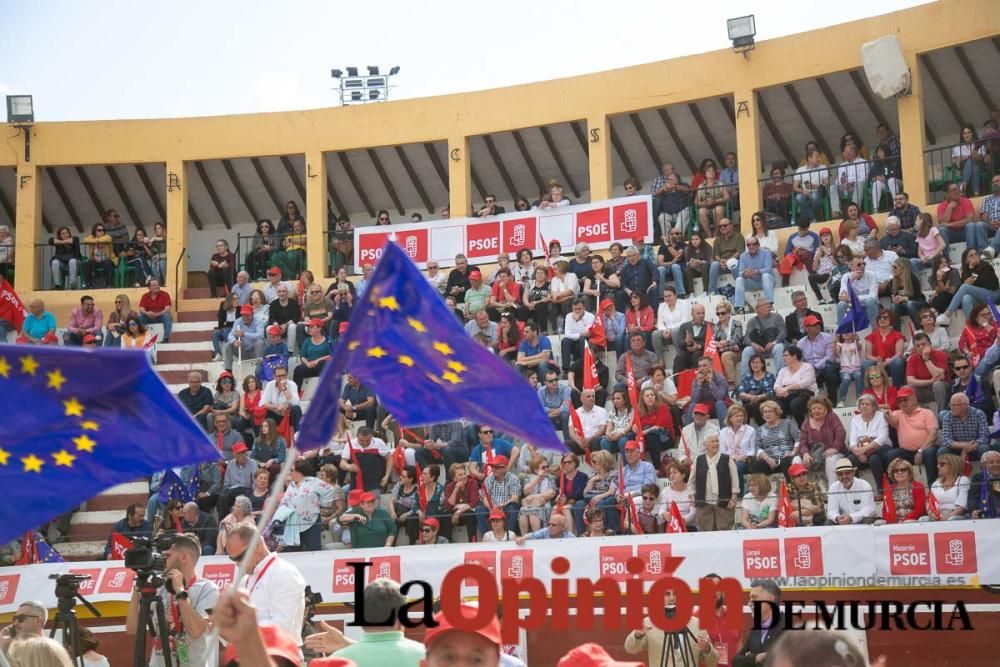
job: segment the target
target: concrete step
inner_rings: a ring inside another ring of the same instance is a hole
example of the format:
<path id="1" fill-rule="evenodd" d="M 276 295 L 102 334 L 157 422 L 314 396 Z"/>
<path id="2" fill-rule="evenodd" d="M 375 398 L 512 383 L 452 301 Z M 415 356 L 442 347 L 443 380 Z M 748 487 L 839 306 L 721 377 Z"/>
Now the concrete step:
<path id="1" fill-rule="evenodd" d="M 157 345 L 158 361 L 161 355 L 166 352 L 185 351 L 191 351 L 189 352 L 212 350 L 212 344 L 210 338 L 203 337 L 199 340 L 187 342 L 178 341 L 172 336 L 170 343 L 160 343 Z M 189 335 L 195 332 L 188 332 Z"/>
<path id="2" fill-rule="evenodd" d="M 212 361 L 213 354 L 210 344 L 207 350 L 157 350 L 157 360 L 158 364 L 195 363 L 203 363 Z"/>
<path id="3" fill-rule="evenodd" d="M 124 517 L 123 509 L 113 510 L 87 511 L 77 512 L 72 516 L 69 535 L 71 542 L 102 540 L 106 539 L 114 523 Z"/>
<path id="4" fill-rule="evenodd" d="M 217 323 L 217 318 L 213 316 L 212 320 L 193 321 L 175 322 L 172 331 L 172 336 L 180 332 L 190 332 L 195 331 L 199 332 L 208 331 L 212 331 L 215 327 Z"/>
<path id="5" fill-rule="evenodd" d="M 109 495 L 103 494 L 87 501 L 86 506 L 87 511 L 115 511 L 120 513 L 120 518 L 124 517 L 126 508 L 133 503 L 140 503 L 145 504 L 149 496 L 148 491 L 148 485 L 145 485 L 147 490 L 131 494 Z"/>
<path id="6" fill-rule="evenodd" d="M 179 312 L 184 313 L 189 311 L 196 312 L 210 312 L 216 316 L 222 298 L 217 298 L 181 299 L 178 309 Z"/>
<path id="7" fill-rule="evenodd" d="M 172 331 L 170 345 L 184 343 L 193 343 L 206 342 L 211 343 L 211 338 L 214 328 L 204 329 L 185 331 Z"/>
<path id="8" fill-rule="evenodd" d="M 104 510 L 102 511 L 83 511 L 74 513 L 71 519 L 71 525 L 112 524 L 122 518 L 119 511 L 115 510 Z"/>
<path id="9" fill-rule="evenodd" d="M 207 299 L 211 298 L 211 289 L 206 287 L 204 288 L 185 288 L 183 291 L 183 299 L 187 300 L 200 299 Z"/>
<path id="10" fill-rule="evenodd" d="M 174 393 L 182 388 L 187 388 L 187 383 L 188 373 L 192 370 L 197 370 L 202 373 L 203 378 L 208 377 L 207 371 L 203 368 L 191 368 L 182 370 L 175 370 L 157 371 L 170 391 Z"/>
<path id="11" fill-rule="evenodd" d="M 55 548 L 66 561 L 72 562 L 93 561 L 104 560 L 104 550 L 106 542 L 106 537 L 105 540 L 92 540 L 72 542 L 67 542 L 55 545 Z"/>
<path id="12" fill-rule="evenodd" d="M 195 308 L 190 308 L 179 311 L 178 316 L 180 323 L 203 322 L 217 322 L 217 306 L 211 310 L 206 310 Z"/>

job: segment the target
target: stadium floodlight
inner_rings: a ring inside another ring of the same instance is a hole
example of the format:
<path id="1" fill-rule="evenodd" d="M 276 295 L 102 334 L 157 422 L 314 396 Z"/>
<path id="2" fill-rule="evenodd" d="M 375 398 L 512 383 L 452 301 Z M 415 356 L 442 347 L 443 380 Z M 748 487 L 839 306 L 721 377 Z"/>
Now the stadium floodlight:
<path id="1" fill-rule="evenodd" d="M 33 99 L 31 95 L 9 95 L 6 97 L 7 111 L 7 120 L 10 124 L 19 126 L 24 125 L 32 125 L 34 122 L 33 103 Z"/>
<path id="2" fill-rule="evenodd" d="M 401 67 L 397 66 L 393 66 L 390 70 L 389 75 L 393 76 L 399 73 Z"/>
<path id="3" fill-rule="evenodd" d="M 367 66 L 368 71 L 370 76 L 378 76 L 379 74 L 379 67 L 377 66 Z"/>
<path id="4" fill-rule="evenodd" d="M 340 79 L 343 73 L 342 70 L 338 69 L 332 69 L 331 71 L 331 75 L 333 78 Z"/>
<path id="5" fill-rule="evenodd" d="M 348 75 L 349 76 L 354 77 L 358 76 L 358 68 L 349 66 L 346 68 Z"/>
<path id="6" fill-rule="evenodd" d="M 746 54 L 754 48 L 754 38 L 756 33 L 755 26 L 755 19 L 754 15 L 748 15 L 727 20 L 727 27 L 729 38 L 733 44 L 734 51 L 744 54 L 745 57 L 750 57 Z"/>
<path id="7" fill-rule="evenodd" d="M 331 74 L 337 81 L 337 89 L 339 93 L 340 103 L 344 106 L 388 101 L 390 88 L 390 78 L 400 71 L 400 66 L 392 66 L 388 74 L 381 74 L 380 66 L 371 65 L 366 66 L 367 74 L 359 74 L 359 68 L 349 66 L 342 69 L 331 69 Z"/>

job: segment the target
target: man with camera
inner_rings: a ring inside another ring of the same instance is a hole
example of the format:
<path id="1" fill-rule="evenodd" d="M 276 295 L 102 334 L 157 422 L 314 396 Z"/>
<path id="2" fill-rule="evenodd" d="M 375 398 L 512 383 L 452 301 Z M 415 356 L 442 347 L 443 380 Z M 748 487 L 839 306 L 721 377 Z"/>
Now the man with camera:
<path id="1" fill-rule="evenodd" d="M 0 632 L 0 653 L 5 654 L 14 639 L 22 639 L 30 637 L 41 637 L 48 617 L 48 610 L 38 601 L 27 601 L 20 604 L 13 618 L 13 623 Z"/>
<path id="2" fill-rule="evenodd" d="M 201 544 L 197 537 L 187 534 L 178 534 L 165 552 L 164 584 L 157 593 L 163 601 L 170 633 L 167 646 L 175 659 L 171 663 L 183 667 L 202 667 L 218 665 L 218 641 L 214 640 L 208 624 L 211 609 L 215 607 L 219 594 L 214 582 L 196 577 L 196 564 L 201 554 Z M 126 619 L 126 633 L 130 635 L 146 631 L 146 619 L 139 619 L 140 595 L 138 585 L 133 591 L 129 604 Z M 163 638 L 157 637 L 154 643 L 149 665 L 155 667 L 163 665 Z"/>

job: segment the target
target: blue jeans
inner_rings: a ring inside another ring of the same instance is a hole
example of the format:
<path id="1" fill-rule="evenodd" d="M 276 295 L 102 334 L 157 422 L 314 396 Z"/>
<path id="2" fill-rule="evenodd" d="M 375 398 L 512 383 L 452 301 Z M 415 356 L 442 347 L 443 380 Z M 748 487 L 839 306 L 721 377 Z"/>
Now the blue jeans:
<path id="1" fill-rule="evenodd" d="M 614 455 L 619 453 L 624 457 L 624 447 L 627 442 L 634 439 L 634 433 L 629 432 L 624 436 L 616 440 L 612 440 L 606 437 L 601 437 L 600 444 L 601 449 L 609 452 Z"/>
<path id="2" fill-rule="evenodd" d="M 709 273 L 709 292 L 714 294 L 718 288 L 718 284 L 720 272 L 729 273 L 728 269 L 723 270 L 722 264 L 718 261 L 714 261 L 710 264 Z M 773 290 L 773 284 L 772 286 L 772 292 Z"/>
<path id="3" fill-rule="evenodd" d="M 735 296 L 734 303 L 737 308 L 741 308 L 745 306 L 745 293 L 748 285 L 752 289 L 763 289 L 765 297 L 768 301 L 773 303 L 774 297 L 774 278 L 772 273 L 768 272 L 764 272 L 760 274 L 760 279 L 745 278 L 741 276 L 736 279 Z"/>
<path id="4" fill-rule="evenodd" d="M 771 349 L 771 354 L 774 361 L 775 367 L 774 371 L 775 375 L 783 366 L 783 360 L 784 344 L 777 344 Z M 747 374 L 749 360 L 755 353 L 754 348 L 748 344 L 743 350 L 741 357 L 741 376 Z"/>
<path id="5" fill-rule="evenodd" d="M 989 231 L 989 224 L 984 222 L 971 221 L 965 225 L 962 230 L 953 230 L 944 225 L 939 226 L 938 229 L 942 236 L 948 244 L 964 242 L 966 243 L 967 248 L 975 248 L 981 252 L 987 245 L 987 235 Z"/>
<path id="6" fill-rule="evenodd" d="M 816 218 L 816 211 L 822 207 L 822 194 L 819 189 L 815 189 L 810 194 L 800 193 L 796 195 L 796 200 L 798 207 L 797 220 L 806 220 L 810 222 L 815 222 Z"/>
<path id="7" fill-rule="evenodd" d="M 970 158 L 965 160 L 962 166 L 962 180 L 966 187 L 965 195 L 970 197 L 978 195 L 981 187 L 981 167 L 978 161 Z"/>
<path id="8" fill-rule="evenodd" d="M 659 293 L 662 295 L 664 287 L 666 286 L 668 278 L 668 272 L 673 280 L 678 296 L 682 298 L 686 297 L 686 292 L 684 282 L 684 269 L 683 264 L 675 263 L 668 266 L 658 266 L 658 283 Z"/>
<path id="9" fill-rule="evenodd" d="M 955 312 L 960 306 L 968 319 L 972 309 L 977 304 L 984 304 L 990 302 L 995 302 L 1000 296 L 1000 290 L 993 291 L 967 284 L 964 284 L 959 287 L 954 296 L 947 309 L 948 312 Z"/>
<path id="10" fill-rule="evenodd" d="M 899 388 L 905 383 L 905 372 L 906 362 L 901 356 L 893 359 L 888 363 L 887 368 L 891 380 L 894 387 Z M 862 377 L 866 371 L 878 362 L 871 360 L 865 360 L 862 364 Z"/>
<path id="11" fill-rule="evenodd" d="M 859 297 L 859 301 L 865 309 L 869 322 L 870 327 L 874 327 L 879 307 L 879 301 L 868 296 Z M 837 322 L 842 321 L 849 307 L 849 302 L 845 301 L 838 301 L 837 306 Z"/>
<path id="12" fill-rule="evenodd" d="M 212 341 L 213 349 L 216 354 L 221 356 L 223 353 L 223 347 L 227 341 L 228 336 L 232 327 L 230 327 L 223 329 L 217 329 L 212 332 Z"/>
<path id="13" fill-rule="evenodd" d="M 510 531 L 517 531 L 518 517 L 520 507 L 519 503 L 511 502 L 503 507 L 506 517 L 506 528 Z M 490 508 L 484 503 L 477 506 L 475 510 L 477 523 L 480 535 L 484 534 L 490 530 L 488 519 Z"/>
<path id="14" fill-rule="evenodd" d="M 168 342 L 169 340 L 172 328 L 172 318 L 168 312 L 163 312 L 161 315 L 155 316 L 140 315 L 140 321 L 145 325 L 152 323 L 161 323 L 164 328 L 164 340 L 159 342 Z"/>
<path id="15" fill-rule="evenodd" d="M 855 383 L 856 397 L 860 397 L 864 390 L 863 377 L 863 372 L 860 370 L 851 372 L 845 371 L 840 371 L 839 402 L 845 401 L 850 385 L 851 380 Z M 828 387 L 828 394 L 831 393 Z"/>

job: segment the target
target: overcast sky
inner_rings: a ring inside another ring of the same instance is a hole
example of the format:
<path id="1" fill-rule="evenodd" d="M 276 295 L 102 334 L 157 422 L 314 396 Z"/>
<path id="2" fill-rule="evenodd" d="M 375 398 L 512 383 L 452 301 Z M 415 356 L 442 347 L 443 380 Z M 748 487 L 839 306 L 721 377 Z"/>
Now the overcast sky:
<path id="1" fill-rule="evenodd" d="M 589 0 L 508 0 L 492 3 L 475 0 L 432 0 L 428 2 L 369 0 L 363 2 L 220 0 L 156 3 L 119 0 L 59 0 L 39 2 L 0 0 L 0 93 L 33 93 L 36 119 L 45 121 L 192 116 L 326 107 L 338 104 L 329 70 L 350 65 L 400 66 L 391 95 L 398 98 L 420 97 L 550 79 L 654 61 L 727 47 L 726 18 L 755 13 L 758 41 L 921 4 L 920 0 L 762 1 L 719 0 L 704 5 L 663 0 L 616 2 Z"/>

